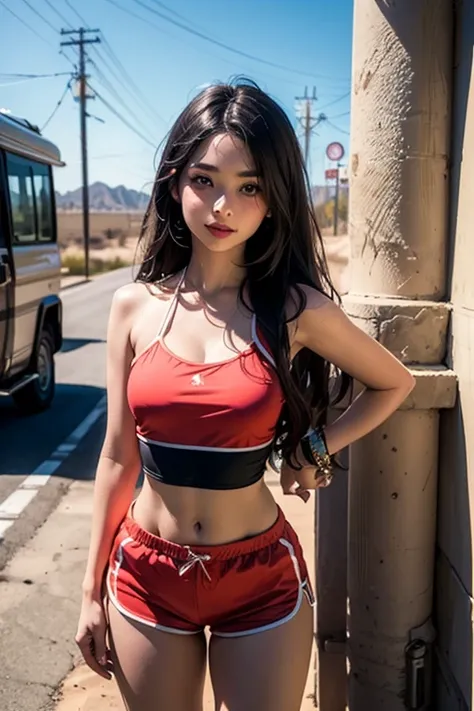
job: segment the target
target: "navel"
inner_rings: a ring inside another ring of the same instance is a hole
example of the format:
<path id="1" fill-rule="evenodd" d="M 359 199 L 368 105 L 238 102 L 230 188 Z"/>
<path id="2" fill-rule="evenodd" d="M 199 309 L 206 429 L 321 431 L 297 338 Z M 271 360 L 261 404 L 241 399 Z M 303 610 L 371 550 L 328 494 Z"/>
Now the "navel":
<path id="1" fill-rule="evenodd" d="M 198 521 L 199 522 L 194 523 L 193 527 L 196 534 L 198 534 L 201 532 L 202 528 L 202 524 Z"/>

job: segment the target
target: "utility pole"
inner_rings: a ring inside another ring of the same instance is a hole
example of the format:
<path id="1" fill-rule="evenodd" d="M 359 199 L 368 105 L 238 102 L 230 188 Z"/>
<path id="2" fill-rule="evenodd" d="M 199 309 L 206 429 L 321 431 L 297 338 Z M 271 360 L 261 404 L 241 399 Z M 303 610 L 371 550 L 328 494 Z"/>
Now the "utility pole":
<path id="1" fill-rule="evenodd" d="M 89 279 L 89 245 L 90 241 L 89 218 L 88 164 L 87 155 L 87 111 L 86 107 L 87 99 L 91 98 L 87 93 L 86 56 L 84 48 L 86 44 L 98 43 L 102 40 L 98 37 L 87 39 L 85 33 L 98 33 L 99 29 L 87 29 L 80 26 L 79 30 L 61 30 L 61 35 L 79 35 L 78 38 L 63 42 L 61 42 L 61 47 L 70 46 L 77 46 L 79 53 L 79 71 L 77 77 L 79 85 L 80 119 L 81 148 L 82 160 L 82 184 L 83 223 L 84 241 L 85 263 L 85 278 Z"/>
<path id="2" fill-rule="evenodd" d="M 337 236 L 338 232 L 339 212 L 339 201 L 340 179 L 340 164 L 338 161 L 336 171 L 336 178 L 335 197 L 334 220 L 334 236 Z"/>
<path id="3" fill-rule="evenodd" d="M 310 145 L 311 134 L 319 123 L 327 118 L 323 113 L 316 117 L 313 117 L 312 112 L 313 105 L 317 100 L 316 87 L 313 87 L 313 92 L 311 98 L 308 94 L 308 87 L 305 87 L 305 93 L 303 97 L 295 97 L 296 105 L 295 107 L 298 121 L 303 126 L 304 134 L 304 159 L 307 169 L 309 165 Z"/>

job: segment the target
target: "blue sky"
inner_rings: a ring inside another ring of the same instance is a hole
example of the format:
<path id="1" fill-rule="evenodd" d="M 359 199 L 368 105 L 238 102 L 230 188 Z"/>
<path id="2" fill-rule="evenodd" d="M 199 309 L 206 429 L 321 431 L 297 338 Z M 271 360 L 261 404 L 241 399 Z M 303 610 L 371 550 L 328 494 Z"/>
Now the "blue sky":
<path id="1" fill-rule="evenodd" d="M 324 112 L 331 121 L 320 124 L 312 139 L 310 170 L 313 183 L 322 184 L 328 162 L 323 152 L 330 141 L 340 141 L 348 152 L 350 119 L 350 90 L 353 0 L 106 0 L 0 0 L 0 106 L 43 127 L 65 90 L 69 79 L 67 75 L 26 80 L 13 74 L 47 74 L 72 72 L 77 55 L 71 47 L 64 51 L 69 59 L 60 53 L 60 42 L 71 38 L 59 36 L 60 27 L 77 29 L 82 23 L 74 8 L 91 28 L 99 30 L 103 43 L 88 48 L 90 84 L 108 104 L 98 98 L 87 103 L 90 114 L 103 120 L 89 119 L 89 183 L 100 180 L 112 186 L 123 184 L 130 188 L 149 190 L 153 179 L 156 149 L 184 105 L 204 84 L 242 74 L 255 80 L 283 106 L 296 127 L 295 98 L 316 87 L 318 100 L 314 105 L 314 113 Z M 61 105 L 43 132 L 59 146 L 68 166 L 55 172 L 56 187 L 62 192 L 79 187 L 81 179 L 78 106 L 68 90 Z M 210 37 L 227 46 L 285 68 L 272 66 L 241 56 L 189 33 L 155 14 L 153 10 Z M 142 135 L 137 135 L 112 112 L 110 106 Z"/>

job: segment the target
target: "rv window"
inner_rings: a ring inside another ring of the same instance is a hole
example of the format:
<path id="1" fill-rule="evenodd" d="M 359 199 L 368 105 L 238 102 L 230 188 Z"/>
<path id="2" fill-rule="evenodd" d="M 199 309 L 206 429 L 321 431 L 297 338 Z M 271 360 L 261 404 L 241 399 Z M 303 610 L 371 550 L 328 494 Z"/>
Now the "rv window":
<path id="1" fill-rule="evenodd" d="M 38 239 L 41 241 L 52 241 L 54 237 L 53 224 L 52 206 L 51 183 L 49 170 L 47 166 L 36 163 L 32 163 L 33 176 L 38 222 Z"/>
<path id="2" fill-rule="evenodd" d="M 7 162 L 8 181 L 12 214 L 14 243 L 30 243 L 36 241 L 35 212 L 33 186 L 30 170 L 27 161 L 17 157 L 8 155 Z"/>
<path id="3" fill-rule="evenodd" d="M 14 235 L 14 243 L 19 244 L 54 241 L 55 237 L 54 226 L 52 184 L 49 166 L 7 153 L 7 168 Z"/>

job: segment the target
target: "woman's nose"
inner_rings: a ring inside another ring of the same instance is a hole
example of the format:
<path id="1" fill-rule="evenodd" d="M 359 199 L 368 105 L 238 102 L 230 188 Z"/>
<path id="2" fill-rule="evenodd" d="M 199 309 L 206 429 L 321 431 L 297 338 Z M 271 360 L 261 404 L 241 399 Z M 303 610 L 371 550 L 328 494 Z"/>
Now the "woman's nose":
<path id="1" fill-rule="evenodd" d="M 230 206 L 225 196 L 226 195 L 221 195 L 215 202 L 213 208 L 213 212 L 216 214 L 223 215 L 226 217 L 232 216 L 232 211 Z"/>

